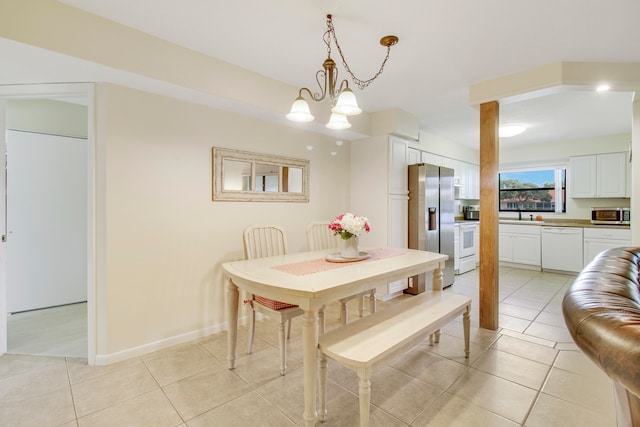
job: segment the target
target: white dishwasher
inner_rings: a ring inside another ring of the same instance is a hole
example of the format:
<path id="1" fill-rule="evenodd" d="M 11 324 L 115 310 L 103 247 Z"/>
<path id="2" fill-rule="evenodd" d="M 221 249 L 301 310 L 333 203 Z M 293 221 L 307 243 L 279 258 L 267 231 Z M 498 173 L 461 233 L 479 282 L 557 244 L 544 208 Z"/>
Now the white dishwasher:
<path id="1" fill-rule="evenodd" d="M 541 231 L 542 237 L 542 270 L 548 269 L 571 272 L 580 272 L 583 267 L 583 229 L 580 227 L 563 227 L 543 226 Z"/>

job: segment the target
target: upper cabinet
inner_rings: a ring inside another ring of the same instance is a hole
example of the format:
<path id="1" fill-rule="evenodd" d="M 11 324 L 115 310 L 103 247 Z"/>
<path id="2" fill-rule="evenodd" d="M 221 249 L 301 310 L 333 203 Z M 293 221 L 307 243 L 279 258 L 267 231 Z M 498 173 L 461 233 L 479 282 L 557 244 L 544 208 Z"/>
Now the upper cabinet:
<path id="1" fill-rule="evenodd" d="M 572 191 L 571 196 L 574 198 L 621 198 L 628 197 L 627 184 L 627 154 L 623 152 L 571 157 L 570 159 L 571 187 Z"/>
<path id="2" fill-rule="evenodd" d="M 408 148 L 407 151 L 407 164 L 409 165 L 419 163 L 421 162 L 421 151 L 413 148 Z"/>
<path id="3" fill-rule="evenodd" d="M 408 143 L 403 139 L 393 136 L 389 136 L 389 159 L 390 163 L 389 182 L 389 193 L 394 194 L 408 194 L 408 187 L 407 178 L 408 170 L 407 166 L 408 156 Z"/>
<path id="4" fill-rule="evenodd" d="M 477 165 L 465 163 L 463 169 L 463 174 L 461 174 L 461 184 L 459 196 L 460 199 L 480 199 L 479 172 L 479 166 Z"/>

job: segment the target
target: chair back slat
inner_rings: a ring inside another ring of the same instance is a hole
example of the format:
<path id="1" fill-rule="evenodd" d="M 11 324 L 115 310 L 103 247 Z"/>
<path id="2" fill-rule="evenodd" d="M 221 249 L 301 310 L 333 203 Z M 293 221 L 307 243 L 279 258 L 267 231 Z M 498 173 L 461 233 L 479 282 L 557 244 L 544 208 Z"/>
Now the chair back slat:
<path id="1" fill-rule="evenodd" d="M 248 226 L 243 233 L 244 249 L 246 259 L 252 259 L 271 256 L 282 255 L 287 254 L 287 248 L 286 237 L 283 229 L 276 225 L 267 225 L 257 224 Z"/>
<path id="2" fill-rule="evenodd" d="M 328 228 L 329 222 L 327 221 L 315 221 L 308 224 L 306 229 L 308 250 L 313 251 L 327 249 L 339 249 L 339 237 L 333 235 L 333 232 Z"/>

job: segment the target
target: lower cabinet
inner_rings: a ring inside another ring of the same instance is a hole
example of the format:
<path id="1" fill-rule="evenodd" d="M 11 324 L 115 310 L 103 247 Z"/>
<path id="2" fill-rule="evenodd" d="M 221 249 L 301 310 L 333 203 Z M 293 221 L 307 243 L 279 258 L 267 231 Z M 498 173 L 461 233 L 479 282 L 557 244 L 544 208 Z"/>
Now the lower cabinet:
<path id="1" fill-rule="evenodd" d="M 501 224 L 499 227 L 499 261 L 513 263 L 535 266 L 540 268 L 541 264 L 541 239 L 540 226 L 532 225 L 523 225 Z"/>
<path id="2" fill-rule="evenodd" d="M 499 262 L 563 271 L 578 272 L 591 261 L 601 252 L 608 249 L 631 246 L 631 232 L 630 228 L 602 227 L 554 227 L 550 225 L 545 227 L 544 243 L 542 236 L 542 226 L 532 225 L 506 224 L 499 224 Z M 567 232 L 561 233 L 561 229 Z"/>
<path id="3" fill-rule="evenodd" d="M 584 237 L 583 245 L 584 267 L 595 258 L 602 251 L 613 248 L 631 246 L 631 229 L 598 228 L 584 228 L 583 239 Z"/>

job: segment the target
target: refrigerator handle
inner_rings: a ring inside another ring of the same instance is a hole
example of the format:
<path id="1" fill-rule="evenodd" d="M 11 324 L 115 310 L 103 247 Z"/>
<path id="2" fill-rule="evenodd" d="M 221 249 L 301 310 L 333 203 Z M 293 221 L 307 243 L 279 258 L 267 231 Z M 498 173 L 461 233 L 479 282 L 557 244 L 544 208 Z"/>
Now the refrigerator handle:
<path id="1" fill-rule="evenodd" d="M 428 210 L 428 230 L 437 230 L 436 215 L 436 210 L 438 210 L 434 207 L 429 207 Z"/>

